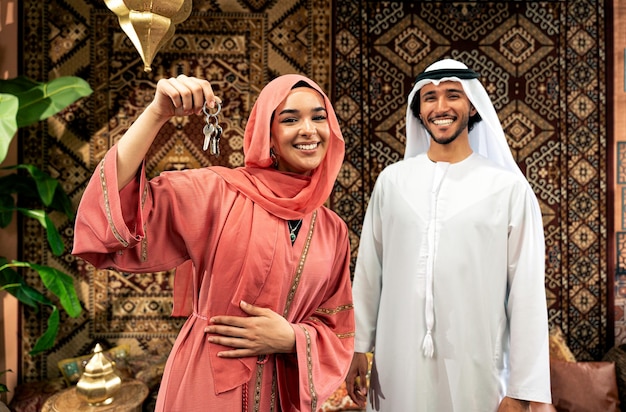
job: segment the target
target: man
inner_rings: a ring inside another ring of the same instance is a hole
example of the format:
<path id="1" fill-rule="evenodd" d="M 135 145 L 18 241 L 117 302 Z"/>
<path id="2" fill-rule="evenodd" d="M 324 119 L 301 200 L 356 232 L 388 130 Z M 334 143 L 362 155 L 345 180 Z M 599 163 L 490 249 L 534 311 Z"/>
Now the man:
<path id="1" fill-rule="evenodd" d="M 407 142 L 405 159 L 386 168 L 377 179 L 364 220 L 353 285 L 356 320 L 355 356 L 347 379 L 348 392 L 357 403 L 364 405 L 366 394 L 367 352 L 374 351 L 368 410 L 426 412 L 504 412 L 529 410 L 529 401 L 550 403 L 548 328 L 544 281 L 545 249 L 541 215 L 536 198 L 512 156 L 495 110 L 476 73 L 458 61 L 447 59 L 435 63 L 420 74 L 410 95 L 407 113 Z"/>

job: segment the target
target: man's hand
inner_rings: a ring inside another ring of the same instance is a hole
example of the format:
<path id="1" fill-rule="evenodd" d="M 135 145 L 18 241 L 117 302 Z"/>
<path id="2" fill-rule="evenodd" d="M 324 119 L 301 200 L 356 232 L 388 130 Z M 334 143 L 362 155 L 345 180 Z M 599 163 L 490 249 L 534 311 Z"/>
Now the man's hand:
<path id="1" fill-rule="evenodd" d="M 209 334 L 208 341 L 214 343 L 234 349 L 220 352 L 218 356 L 226 358 L 235 358 L 255 356 L 277 353 L 293 353 L 295 349 L 295 333 L 288 321 L 277 313 L 269 309 L 257 307 L 242 301 L 240 305 L 241 309 L 250 316 L 246 317 L 232 316 L 215 316 L 211 318 L 212 325 L 206 327 L 204 331 Z"/>
<path id="2" fill-rule="evenodd" d="M 352 362 L 346 378 L 346 384 L 347 392 L 351 399 L 360 407 L 364 407 L 365 405 L 367 394 L 367 383 L 368 361 L 367 357 L 365 353 L 356 352 L 354 353 Z"/>

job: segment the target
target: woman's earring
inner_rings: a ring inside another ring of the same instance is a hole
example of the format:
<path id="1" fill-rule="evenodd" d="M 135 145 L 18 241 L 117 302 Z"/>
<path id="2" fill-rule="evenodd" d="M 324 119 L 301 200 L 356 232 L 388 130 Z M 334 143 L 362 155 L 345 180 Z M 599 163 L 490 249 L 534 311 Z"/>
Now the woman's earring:
<path id="1" fill-rule="evenodd" d="M 275 153 L 273 148 L 270 148 L 270 157 L 272 160 L 272 165 L 276 170 L 278 167 L 278 158 L 276 154 Z"/>

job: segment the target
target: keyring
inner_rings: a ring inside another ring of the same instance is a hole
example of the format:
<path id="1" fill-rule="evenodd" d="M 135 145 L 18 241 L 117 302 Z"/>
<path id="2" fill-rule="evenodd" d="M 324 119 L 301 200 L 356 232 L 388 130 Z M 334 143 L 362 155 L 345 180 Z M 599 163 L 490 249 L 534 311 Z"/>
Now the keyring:
<path id="1" fill-rule="evenodd" d="M 203 107 L 203 112 L 205 115 L 206 116 L 216 116 L 220 113 L 221 109 L 221 104 L 220 102 L 216 102 L 217 106 L 217 109 L 215 113 L 208 113 L 207 111 L 207 107 L 206 103 Z"/>
<path id="2" fill-rule="evenodd" d="M 221 112 L 221 103 L 217 102 L 217 109 L 215 113 L 209 113 L 206 104 L 203 107 L 203 112 L 205 115 L 205 120 L 206 124 L 203 128 L 204 140 L 203 145 L 203 149 L 205 152 L 208 148 L 211 155 L 218 157 L 220 153 L 219 145 L 219 141 L 223 130 L 219 123 L 217 115 Z"/>

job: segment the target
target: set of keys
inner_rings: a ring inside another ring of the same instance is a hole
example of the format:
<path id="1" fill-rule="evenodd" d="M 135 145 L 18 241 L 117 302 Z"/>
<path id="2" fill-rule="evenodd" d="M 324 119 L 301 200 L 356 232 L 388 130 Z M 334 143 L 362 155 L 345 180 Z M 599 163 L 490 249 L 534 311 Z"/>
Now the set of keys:
<path id="1" fill-rule="evenodd" d="M 206 124 L 203 129 L 204 137 L 203 150 L 205 151 L 209 149 L 210 154 L 217 157 L 220 153 L 219 142 L 223 131 L 219 123 L 217 115 L 221 112 L 221 105 L 218 101 L 217 105 L 217 109 L 215 113 L 208 113 L 206 104 L 203 108 L 203 112 L 205 115 Z"/>

